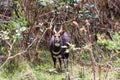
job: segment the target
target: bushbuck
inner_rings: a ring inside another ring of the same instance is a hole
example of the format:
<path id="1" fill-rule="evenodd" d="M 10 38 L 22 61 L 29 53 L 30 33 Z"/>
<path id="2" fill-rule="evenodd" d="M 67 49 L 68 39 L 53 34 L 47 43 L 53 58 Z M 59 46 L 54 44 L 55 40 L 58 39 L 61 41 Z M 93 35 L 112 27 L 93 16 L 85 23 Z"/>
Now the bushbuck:
<path id="1" fill-rule="evenodd" d="M 68 69 L 68 61 L 69 53 L 65 50 L 68 48 L 63 48 L 63 46 L 68 46 L 67 43 L 68 42 L 72 41 L 71 40 L 71 36 L 70 33 L 66 32 L 68 31 L 63 31 L 63 28 L 61 24 L 60 30 L 57 32 L 56 30 L 56 26 L 54 26 L 54 28 L 52 32 L 52 35 L 50 41 L 50 50 L 54 64 L 55 69 L 56 67 L 56 63 L 58 59 L 59 63 L 59 70 L 61 73 L 62 69 L 62 61 L 64 64 L 65 69 Z"/>

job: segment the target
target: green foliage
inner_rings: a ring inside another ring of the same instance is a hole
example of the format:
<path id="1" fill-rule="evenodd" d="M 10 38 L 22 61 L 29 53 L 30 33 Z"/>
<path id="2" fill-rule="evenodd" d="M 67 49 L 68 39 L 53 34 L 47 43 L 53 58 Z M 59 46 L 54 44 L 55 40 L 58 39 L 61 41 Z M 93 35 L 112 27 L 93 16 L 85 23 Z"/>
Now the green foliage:
<path id="1" fill-rule="evenodd" d="M 68 0 L 63 0 L 63 2 L 67 3 Z"/>
<path id="2" fill-rule="evenodd" d="M 119 67 L 120 67 L 120 57 L 119 59 L 118 57 L 116 62 L 112 62 L 112 65 Z"/>
<path id="3" fill-rule="evenodd" d="M 83 78 L 82 79 L 86 78 L 84 73 L 81 71 L 79 71 L 79 78 Z"/>
<path id="4" fill-rule="evenodd" d="M 22 38 L 22 32 L 26 30 L 27 28 L 25 24 L 27 22 L 23 19 L 25 18 L 20 18 L 15 21 L 13 20 L 10 20 L 8 24 L 2 24 L 1 22 L 0 26 L 2 26 L 2 29 L 0 31 L 0 42 L 7 40 L 8 40 L 8 41 L 11 45 L 14 41 L 19 40 L 19 42 Z M 5 51 L 5 47 L 2 45 L 0 45 L 0 52 L 4 52 Z M 24 20 L 21 20 L 22 19 Z M 13 47 L 14 47 L 14 46 L 13 45 Z M 7 47 L 6 48 L 7 50 Z"/>
<path id="5" fill-rule="evenodd" d="M 89 60 L 90 59 L 90 55 L 87 51 L 86 53 L 82 53 L 80 57 L 81 57 L 82 60 Z"/>
<path id="6" fill-rule="evenodd" d="M 106 49 L 111 50 L 118 50 L 120 46 L 120 35 L 117 34 L 119 33 L 115 33 L 113 36 L 113 41 L 108 40 L 108 44 L 107 42 L 108 46 L 107 44 Z"/>
<path id="7" fill-rule="evenodd" d="M 29 65 L 26 61 L 22 61 L 18 63 L 20 65 L 16 66 L 15 65 L 17 64 L 13 63 L 12 63 L 8 65 L 5 66 L 7 67 L 5 67 L 0 70 L 0 75 L 1 73 L 0 78 L 0 80 L 5 80 L 3 79 L 8 80 L 34 80 L 34 75 L 33 71 Z"/>
<path id="8" fill-rule="evenodd" d="M 19 11 L 17 12 L 18 14 L 17 16 L 14 10 L 13 12 L 13 16 L 12 14 L 11 19 L 8 24 L 0 23 L 1 28 L 2 26 L 2 30 L 0 30 L 0 32 L 3 32 L 1 35 L 5 32 L 4 31 L 9 34 L 6 34 L 7 37 L 9 37 L 9 39 L 16 38 L 21 38 L 21 32 L 27 29 L 27 25 L 28 23 L 24 16 L 24 13 L 20 6 L 19 2 L 14 0 L 14 2 L 17 6 L 17 8 L 15 8 Z M 18 18 L 18 16 L 19 16 L 19 17 Z"/>
<path id="9" fill-rule="evenodd" d="M 25 60 L 23 59 L 18 60 L 19 57 L 15 58 L 17 59 L 13 61 L 6 64 L 7 65 L 3 67 L 5 68 L 0 69 L 0 80 L 5 80 L 3 79 L 8 80 L 63 80 L 61 79 L 65 78 L 65 73 L 59 74 L 51 74 L 48 72 L 47 71 L 52 68 L 53 68 L 52 59 L 48 58 L 50 57 L 50 53 L 47 52 L 49 51 L 43 51 L 41 52 L 40 50 L 41 57 L 44 58 L 45 58 L 49 60 L 45 61 L 41 59 L 40 63 L 39 61 L 40 64 L 36 64 L 36 65 L 29 63 Z M 44 54 L 47 53 L 46 55 Z M 16 61 L 17 60 L 19 61 Z"/>
<path id="10" fill-rule="evenodd" d="M 9 22 L 6 24 L 4 23 L 0 23 L 0 28 L 1 26 L 0 33 L 0 53 L 4 54 L 5 53 L 6 53 L 4 57 L 6 56 L 7 58 L 9 53 L 7 52 L 10 51 L 11 53 L 10 57 L 11 55 L 15 55 L 16 52 L 17 54 L 17 50 L 19 51 L 17 48 L 16 50 L 16 46 L 19 46 L 15 44 L 18 44 L 18 40 L 19 42 L 22 38 L 22 32 L 26 30 L 27 28 L 27 21 L 23 15 L 24 15 L 24 13 L 20 7 L 18 10 L 19 18 L 15 13 L 14 11 L 13 14 L 10 18 Z M 21 70 L 21 65 L 18 64 L 20 64 L 19 61 L 21 61 L 22 57 L 20 60 L 17 56 L 16 58 L 9 61 L 5 64 L 4 69 L 3 67 L 1 71 L 3 74 L 2 73 L 3 78 L 10 78 L 8 79 L 12 80 L 11 77 L 15 77 L 14 74 L 15 73 L 18 71 L 19 73 Z M 1 42 L 5 42 L 5 44 L 1 44 Z M 0 78 L 0 80 L 4 80 L 2 79 Z M 24 69 L 23 66 L 22 69 Z M 17 0 L 16 2 L 18 2 Z M 10 75 L 7 75 L 8 74 Z"/>
<path id="11" fill-rule="evenodd" d="M 116 78 L 119 80 L 120 78 L 120 73 L 119 71 L 116 75 Z"/>
<path id="12" fill-rule="evenodd" d="M 107 44 L 107 40 L 103 39 L 105 40 L 98 40 L 97 43 L 98 45 L 103 46 L 101 45 L 106 45 Z"/>
<path id="13" fill-rule="evenodd" d="M 1 44 L 0 47 L 0 54 L 3 54 L 5 50 L 5 46 L 4 48 Z"/>
<path id="14" fill-rule="evenodd" d="M 113 62 L 112 65 L 119 67 L 120 67 L 120 60 L 119 56 L 120 52 L 119 53 L 120 47 L 120 36 L 116 31 L 115 33 L 112 38 L 113 38 L 113 40 L 105 39 L 101 39 L 97 40 L 97 44 L 104 48 L 105 49 L 110 51 L 114 51 L 115 53 L 116 59 L 117 57 L 116 62 Z M 101 35 L 99 34 L 97 35 L 98 39 Z"/>
<path id="15" fill-rule="evenodd" d="M 13 16 L 12 14 L 11 18 L 7 24 L 3 23 L 0 23 L 1 28 L 0 33 L 0 42 L 8 40 L 6 41 L 8 41 L 10 45 L 14 42 L 16 41 L 20 41 L 22 38 L 22 32 L 26 30 L 27 30 L 27 23 L 28 25 L 27 21 L 23 15 L 24 15 L 24 13 L 22 9 L 20 8 L 18 8 L 18 11 L 19 17 L 16 15 L 14 11 L 13 12 Z M 0 52 L 4 53 L 3 52 L 5 53 L 5 49 L 6 49 L 8 48 L 2 45 L 0 45 Z M 18 1 L 15 1 L 15 2 L 19 7 L 19 5 Z M 14 47 L 13 45 L 12 47 Z"/>
<path id="16" fill-rule="evenodd" d="M 20 20 L 18 19 L 17 23 L 17 22 L 12 20 L 9 22 L 9 24 L 6 24 L 6 25 L 5 24 L 0 24 L 0 26 L 3 26 L 4 25 L 4 29 L 3 30 L 0 30 L 0 36 L 3 40 L 9 39 L 10 40 L 12 39 L 13 40 L 14 38 L 21 38 L 21 33 L 27 29 L 27 27 L 22 24 L 24 24 L 24 22 L 20 22 Z M 23 20 L 24 21 L 24 20 Z M 4 30 L 5 29 L 5 30 Z"/>
<path id="17" fill-rule="evenodd" d="M 113 40 L 105 39 L 97 40 L 97 44 L 101 46 L 103 46 L 108 50 L 118 50 L 120 46 L 120 36 L 116 31 L 115 34 L 113 36 Z M 97 37 L 100 37 L 100 34 L 98 34 Z"/>

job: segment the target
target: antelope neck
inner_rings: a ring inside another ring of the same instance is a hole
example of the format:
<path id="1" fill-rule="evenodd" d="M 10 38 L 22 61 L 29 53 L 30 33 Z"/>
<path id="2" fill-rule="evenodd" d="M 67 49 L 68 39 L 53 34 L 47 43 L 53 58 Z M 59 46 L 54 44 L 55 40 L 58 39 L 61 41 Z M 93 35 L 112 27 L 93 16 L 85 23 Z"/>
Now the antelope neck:
<path id="1" fill-rule="evenodd" d="M 55 46 L 54 44 L 54 48 L 53 50 L 54 52 L 58 52 L 62 49 L 61 48 L 60 46 Z"/>

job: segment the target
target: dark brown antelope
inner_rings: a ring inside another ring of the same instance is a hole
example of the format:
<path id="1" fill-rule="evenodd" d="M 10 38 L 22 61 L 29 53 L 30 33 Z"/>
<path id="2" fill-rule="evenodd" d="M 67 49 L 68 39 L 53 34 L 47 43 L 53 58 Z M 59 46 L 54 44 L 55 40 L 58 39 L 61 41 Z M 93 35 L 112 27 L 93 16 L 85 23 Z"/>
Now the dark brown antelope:
<path id="1" fill-rule="evenodd" d="M 61 27 L 59 31 L 57 33 L 56 28 L 56 26 L 54 26 L 53 32 L 52 36 L 50 40 L 50 50 L 54 64 L 55 69 L 56 67 L 56 62 L 58 59 L 59 63 L 60 69 L 59 69 L 61 73 L 62 69 L 62 60 L 64 62 L 64 66 L 67 70 L 68 66 L 68 61 L 69 53 L 66 52 L 66 48 L 62 48 L 62 46 L 67 46 L 66 42 L 70 42 L 71 38 L 70 34 L 67 32 L 63 31 L 63 28 L 61 24 Z"/>

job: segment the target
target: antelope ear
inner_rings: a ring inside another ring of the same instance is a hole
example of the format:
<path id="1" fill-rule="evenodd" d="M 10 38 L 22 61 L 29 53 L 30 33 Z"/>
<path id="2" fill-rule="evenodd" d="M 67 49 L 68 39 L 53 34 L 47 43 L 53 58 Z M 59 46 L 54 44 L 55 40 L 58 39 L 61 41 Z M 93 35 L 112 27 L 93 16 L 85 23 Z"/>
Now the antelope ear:
<path id="1" fill-rule="evenodd" d="M 63 35 L 65 31 L 64 30 L 60 32 L 60 35 Z"/>

